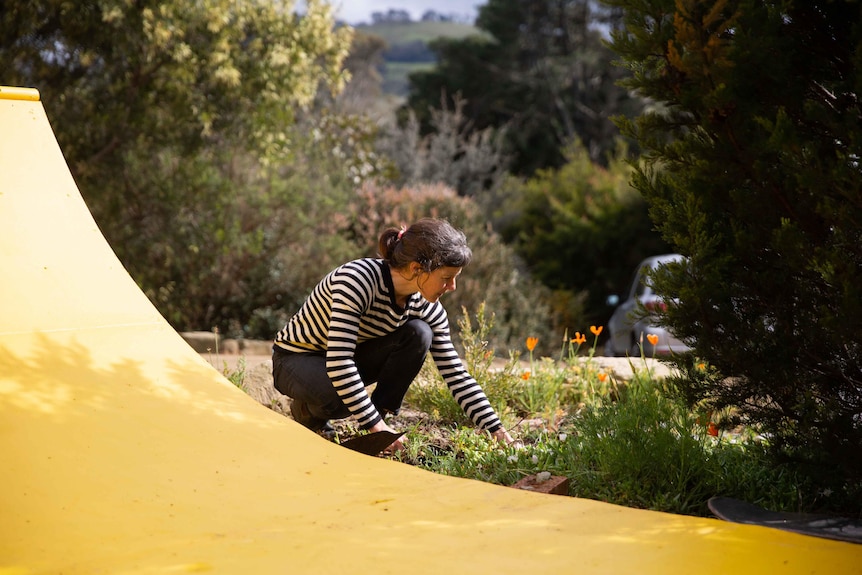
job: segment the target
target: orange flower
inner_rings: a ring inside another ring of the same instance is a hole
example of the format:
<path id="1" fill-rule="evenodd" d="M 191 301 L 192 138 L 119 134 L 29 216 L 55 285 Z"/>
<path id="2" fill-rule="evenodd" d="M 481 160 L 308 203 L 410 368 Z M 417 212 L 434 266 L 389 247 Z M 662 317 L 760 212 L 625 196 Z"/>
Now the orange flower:
<path id="1" fill-rule="evenodd" d="M 524 371 L 521 376 L 522 379 L 525 380 L 525 381 L 529 379 L 531 375 L 530 371 Z"/>
<path id="2" fill-rule="evenodd" d="M 711 436 L 717 437 L 719 434 L 717 426 L 714 422 L 710 422 L 707 429 L 707 433 Z"/>
<path id="3" fill-rule="evenodd" d="M 528 350 L 532 352 L 535 348 L 538 342 L 538 338 L 536 337 L 528 337 L 526 340 L 526 345 Z"/>
<path id="4" fill-rule="evenodd" d="M 701 362 L 697 364 L 697 369 L 701 371 L 704 371 L 706 368 L 706 364 L 703 362 Z"/>
<path id="5" fill-rule="evenodd" d="M 591 326 L 590 329 L 591 333 L 595 336 L 598 337 L 601 333 L 603 329 L 603 326 Z"/>
<path id="6" fill-rule="evenodd" d="M 586 336 L 580 333 L 581 332 L 576 332 L 575 334 L 575 338 L 571 339 L 571 343 L 579 345 L 585 343 L 586 341 Z"/>
<path id="7" fill-rule="evenodd" d="M 647 334 L 647 339 L 651 345 L 655 346 L 658 342 L 659 339 L 657 335 L 653 334 Z"/>
<path id="8" fill-rule="evenodd" d="M 597 378 L 598 376 L 599 381 L 603 383 L 604 382 L 606 381 L 608 376 L 607 373 L 603 372 L 599 372 Z"/>

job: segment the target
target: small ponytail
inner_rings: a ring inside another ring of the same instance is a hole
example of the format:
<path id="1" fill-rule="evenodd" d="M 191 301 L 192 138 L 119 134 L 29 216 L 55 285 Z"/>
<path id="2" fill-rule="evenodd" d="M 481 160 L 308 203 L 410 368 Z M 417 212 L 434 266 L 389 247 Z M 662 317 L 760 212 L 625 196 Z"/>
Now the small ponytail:
<path id="1" fill-rule="evenodd" d="M 379 255 L 388 262 L 392 260 L 395 247 L 399 240 L 403 232 L 395 228 L 389 228 L 384 231 L 379 238 L 378 249 Z"/>

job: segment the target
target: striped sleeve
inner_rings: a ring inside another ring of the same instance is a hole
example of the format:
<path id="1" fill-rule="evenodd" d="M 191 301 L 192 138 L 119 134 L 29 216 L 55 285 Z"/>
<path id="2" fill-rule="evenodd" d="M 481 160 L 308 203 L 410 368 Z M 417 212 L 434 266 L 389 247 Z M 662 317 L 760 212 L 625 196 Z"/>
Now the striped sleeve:
<path id="1" fill-rule="evenodd" d="M 466 370 L 451 340 L 447 315 L 443 306 L 438 302 L 428 306 L 425 319 L 432 328 L 434 335 L 430 352 L 439 372 L 456 401 L 475 425 L 481 429 L 493 432 L 501 428 L 502 424 L 479 384 Z"/>
<path id="2" fill-rule="evenodd" d="M 330 272 L 314 289 L 300 309 L 276 335 L 275 344 L 289 351 L 300 353 L 312 352 L 325 355 L 327 373 L 338 395 L 362 428 L 368 429 L 382 418 L 371 401 L 354 360 L 354 353 L 359 342 L 372 336 L 367 333 L 360 333 L 369 310 L 373 310 L 375 299 L 382 283 L 381 264 L 374 259 L 360 259 L 343 265 Z M 382 327 L 379 332 L 383 335 L 395 329 L 395 325 Z"/>
<path id="3" fill-rule="evenodd" d="M 371 269 L 360 266 L 348 267 L 344 266 L 331 276 L 331 288 L 332 292 L 330 324 L 327 336 L 326 361 L 327 372 L 339 397 L 363 429 L 368 429 L 382 419 L 366 391 L 365 384 L 361 378 L 354 359 L 362 318 L 373 302 L 375 280 Z"/>

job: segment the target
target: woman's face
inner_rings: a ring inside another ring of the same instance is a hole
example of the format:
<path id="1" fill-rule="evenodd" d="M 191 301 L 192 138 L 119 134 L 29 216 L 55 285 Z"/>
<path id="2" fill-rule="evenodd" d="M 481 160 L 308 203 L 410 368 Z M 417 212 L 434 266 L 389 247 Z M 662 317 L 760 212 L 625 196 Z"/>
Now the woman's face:
<path id="1" fill-rule="evenodd" d="M 433 303 L 438 301 L 442 295 L 450 291 L 455 291 L 456 287 L 456 280 L 463 268 L 457 267 L 440 267 L 431 272 L 422 272 L 419 277 L 417 282 L 421 295 L 428 301 Z"/>

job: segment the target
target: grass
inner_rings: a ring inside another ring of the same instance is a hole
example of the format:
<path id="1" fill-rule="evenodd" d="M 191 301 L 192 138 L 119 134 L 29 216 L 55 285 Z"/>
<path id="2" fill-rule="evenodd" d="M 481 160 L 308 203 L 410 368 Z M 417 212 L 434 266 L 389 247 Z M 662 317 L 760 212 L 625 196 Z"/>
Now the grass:
<path id="1" fill-rule="evenodd" d="M 690 409 L 669 393 L 664 381 L 653 376 L 642 357 L 631 359 L 634 377 L 624 381 L 593 363 L 596 335 L 591 349 L 582 350 L 574 339 L 565 341 L 558 360 L 536 359 L 512 353 L 502 367 L 485 345 L 492 322 L 480 307 L 475 328 L 468 318 L 460 323 L 466 364 L 488 395 L 504 423 L 525 445 L 521 449 L 497 444 L 486 434 L 477 433 L 451 396 L 434 368 L 426 365 L 404 402 L 422 418 L 402 422 L 408 433 L 408 449 L 397 456 L 401 461 L 441 474 L 480 480 L 502 485 L 512 485 L 525 476 L 546 472 L 569 478 L 569 495 L 634 507 L 708 517 L 707 500 L 713 496 L 732 496 L 776 510 L 808 510 L 815 502 L 803 494 L 812 492 L 792 470 L 771 460 L 762 438 L 752 431 L 719 432 L 714 424 L 715 414 Z"/>
<path id="2" fill-rule="evenodd" d="M 245 390 L 244 383 L 246 372 L 246 362 L 245 357 L 240 357 L 237 361 L 237 365 L 235 369 L 231 369 L 225 361 L 222 368 L 222 374 L 237 387 L 242 390 Z"/>
<path id="3" fill-rule="evenodd" d="M 247 367 L 245 357 L 240 357 L 238 361 L 235 369 L 231 369 L 225 361 L 221 370 L 222 375 L 241 390 L 246 391 L 244 385 Z M 215 355 L 219 355 L 219 349 L 218 345 L 219 339 L 219 331 L 217 327 L 212 329 L 214 334 Z M 218 369 L 213 358 L 210 354 L 209 363 Z M 213 351 L 209 349 L 206 351 L 210 352 Z"/>
<path id="4" fill-rule="evenodd" d="M 400 97 L 407 97 L 409 90 L 409 83 L 408 76 L 415 72 L 432 70 L 436 65 L 435 63 L 413 62 L 396 62 L 390 61 L 385 63 L 384 72 L 384 76 L 382 88 L 385 93 L 396 95 Z"/>

